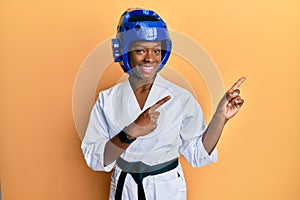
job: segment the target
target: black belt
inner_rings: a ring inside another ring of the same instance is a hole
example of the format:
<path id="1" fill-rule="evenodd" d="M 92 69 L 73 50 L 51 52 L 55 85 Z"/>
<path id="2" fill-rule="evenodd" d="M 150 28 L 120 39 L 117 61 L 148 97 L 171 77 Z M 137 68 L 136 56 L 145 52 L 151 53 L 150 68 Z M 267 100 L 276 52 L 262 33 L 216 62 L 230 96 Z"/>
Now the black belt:
<path id="1" fill-rule="evenodd" d="M 150 175 L 155 175 L 163 173 L 171 170 L 176 168 L 178 165 L 178 158 L 172 160 L 164 163 L 152 166 L 147 165 L 141 162 L 128 162 L 124 160 L 121 158 L 119 158 L 116 163 L 122 170 L 121 174 L 120 174 L 115 195 L 115 200 L 121 200 L 122 198 L 122 193 L 125 180 L 127 174 L 130 173 L 133 178 L 138 186 L 138 200 L 146 200 L 145 195 L 145 194 L 142 182 L 144 178 Z"/>

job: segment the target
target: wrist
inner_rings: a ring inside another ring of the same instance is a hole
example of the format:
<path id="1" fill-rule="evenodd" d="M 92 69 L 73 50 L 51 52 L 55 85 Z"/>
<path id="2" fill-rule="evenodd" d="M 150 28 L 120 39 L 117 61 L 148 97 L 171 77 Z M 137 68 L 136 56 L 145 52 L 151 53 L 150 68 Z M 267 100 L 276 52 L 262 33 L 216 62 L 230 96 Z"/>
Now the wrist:
<path id="1" fill-rule="evenodd" d="M 214 120 L 220 123 L 222 123 L 226 124 L 226 123 L 228 120 L 223 113 L 217 112 L 216 112 L 213 117 Z"/>
<path id="2" fill-rule="evenodd" d="M 130 144 L 136 140 L 136 138 L 128 134 L 125 130 L 125 127 L 118 135 L 121 142 L 124 143 Z"/>
<path id="3" fill-rule="evenodd" d="M 128 126 L 126 126 L 123 130 L 127 135 L 129 139 L 136 139 L 137 137 L 135 133 L 134 135 L 134 127 L 133 126 L 135 125 L 131 124 Z"/>
<path id="4" fill-rule="evenodd" d="M 136 138 L 137 137 L 132 136 L 124 131 L 127 135 L 127 138 L 130 140 L 135 140 Z"/>

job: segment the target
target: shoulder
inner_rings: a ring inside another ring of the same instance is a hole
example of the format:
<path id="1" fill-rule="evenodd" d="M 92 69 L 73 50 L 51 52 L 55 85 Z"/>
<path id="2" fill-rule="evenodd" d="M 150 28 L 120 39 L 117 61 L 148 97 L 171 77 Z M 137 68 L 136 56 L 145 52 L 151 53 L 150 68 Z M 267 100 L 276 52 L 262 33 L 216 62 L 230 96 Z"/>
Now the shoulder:
<path id="1" fill-rule="evenodd" d="M 127 91 L 126 90 L 127 81 L 125 81 L 123 82 L 117 83 L 117 84 L 107 89 L 103 90 L 99 92 L 97 101 L 105 102 L 106 101 L 110 101 L 110 99 L 117 95 L 118 96 L 120 96 Z"/>
<path id="2" fill-rule="evenodd" d="M 128 80 L 121 82 L 120 82 L 109 88 L 101 91 L 100 90 L 99 95 L 108 95 L 114 92 L 124 89 L 125 85 L 126 87 L 127 81 Z"/>
<path id="3" fill-rule="evenodd" d="M 195 99 L 192 93 L 188 90 L 170 81 L 166 79 L 161 76 L 158 76 L 158 84 L 161 84 L 164 88 L 165 86 L 168 90 L 172 91 L 172 93 L 176 94 L 177 97 L 181 99 Z"/>
<path id="4" fill-rule="evenodd" d="M 182 116 L 184 120 L 185 119 L 192 116 L 203 116 L 202 108 L 201 107 L 199 103 L 194 96 L 192 92 L 168 80 L 161 77 L 158 79 L 161 85 L 162 84 L 166 87 L 169 92 L 171 96 L 171 100 L 173 103 L 169 105 L 175 105 L 176 109 L 178 109 L 179 107 L 180 112 L 180 116 Z"/>
<path id="5" fill-rule="evenodd" d="M 172 100 L 178 102 L 180 106 L 183 109 L 181 110 L 188 113 L 195 112 L 197 111 L 195 110 L 202 110 L 200 105 L 199 103 L 191 91 L 180 86 L 160 76 L 159 75 L 158 80 L 159 84 L 161 84 L 169 91 Z"/>

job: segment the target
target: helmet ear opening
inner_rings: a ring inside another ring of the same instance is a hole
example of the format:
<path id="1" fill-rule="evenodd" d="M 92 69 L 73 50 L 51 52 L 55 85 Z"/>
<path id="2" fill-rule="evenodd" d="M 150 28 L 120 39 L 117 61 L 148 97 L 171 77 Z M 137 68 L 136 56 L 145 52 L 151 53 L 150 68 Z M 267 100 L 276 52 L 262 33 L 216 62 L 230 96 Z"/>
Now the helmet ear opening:
<path id="1" fill-rule="evenodd" d="M 112 39 L 112 48 L 114 60 L 114 62 L 121 62 L 122 60 L 121 50 L 120 45 L 120 40 L 118 39 Z"/>

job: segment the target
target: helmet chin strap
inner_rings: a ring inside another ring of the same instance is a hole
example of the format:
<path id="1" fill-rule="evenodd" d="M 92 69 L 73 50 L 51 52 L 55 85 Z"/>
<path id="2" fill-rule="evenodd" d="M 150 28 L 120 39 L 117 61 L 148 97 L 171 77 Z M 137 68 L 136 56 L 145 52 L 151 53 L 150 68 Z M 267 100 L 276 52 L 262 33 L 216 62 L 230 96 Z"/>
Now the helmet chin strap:
<path id="1" fill-rule="evenodd" d="M 132 72 L 129 74 L 129 76 L 133 76 L 138 79 L 141 80 L 143 80 L 143 78 L 137 75 L 134 69 L 132 67 L 130 71 Z"/>
<path id="2" fill-rule="evenodd" d="M 132 72 L 128 74 L 130 75 L 128 76 L 133 76 L 138 79 L 142 80 L 143 79 L 136 74 L 134 69 L 132 67 L 130 71 Z"/>

